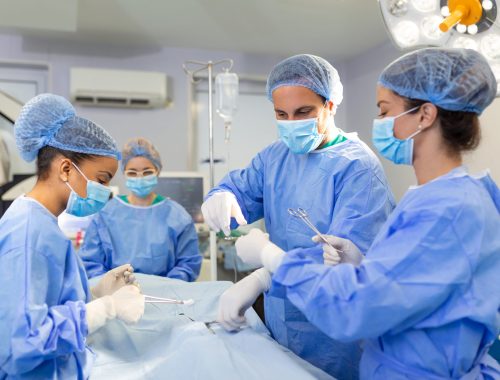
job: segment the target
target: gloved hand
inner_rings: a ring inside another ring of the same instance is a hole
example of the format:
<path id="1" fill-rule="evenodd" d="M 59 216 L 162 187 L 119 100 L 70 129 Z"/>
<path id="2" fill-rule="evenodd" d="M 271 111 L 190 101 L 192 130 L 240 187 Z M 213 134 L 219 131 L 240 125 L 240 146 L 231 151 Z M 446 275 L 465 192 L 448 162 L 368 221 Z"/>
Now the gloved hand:
<path id="1" fill-rule="evenodd" d="M 271 285 L 271 276 L 266 269 L 262 268 L 255 271 L 232 286 L 223 293 L 220 297 L 217 320 L 227 331 L 231 331 L 236 330 L 247 322 L 244 316 L 245 311 L 250 308 L 260 294 L 269 289 Z"/>
<path id="2" fill-rule="evenodd" d="M 221 192 L 216 192 L 211 196 L 202 204 L 201 209 L 204 219 L 208 226 L 215 232 L 222 230 L 226 236 L 230 236 L 230 229 L 231 217 L 234 217 L 239 225 L 246 225 L 247 222 L 243 215 L 240 207 L 236 199 L 235 195 L 230 192 L 225 191 Z"/>
<path id="3" fill-rule="evenodd" d="M 334 248 L 324 243 L 324 241 L 317 235 L 312 238 L 312 240 L 317 243 L 323 243 L 323 256 L 325 265 L 329 265 L 333 266 L 342 263 L 349 263 L 356 266 L 360 264 L 364 256 L 354 243 L 349 240 L 331 235 L 323 235 L 326 239 Z"/>
<path id="4" fill-rule="evenodd" d="M 133 273 L 134 269 L 131 264 L 124 264 L 109 271 L 102 277 L 96 286 L 91 289 L 91 292 L 94 298 L 99 298 L 107 295 L 111 295 L 119 289 L 127 285 L 134 284 L 136 280 Z"/>
<path id="5" fill-rule="evenodd" d="M 143 316 L 145 304 L 144 297 L 137 286 L 132 285 L 128 285 L 123 287 L 111 295 L 104 296 L 92 301 L 86 305 L 86 316 L 88 328 L 88 335 L 97 330 L 105 324 L 107 320 L 118 318 L 127 323 L 135 323 Z"/>
<path id="6" fill-rule="evenodd" d="M 258 229 L 251 229 L 249 233 L 245 236 L 238 238 L 235 244 L 237 255 L 246 263 L 253 266 L 258 267 L 264 266 L 269 272 L 273 273 L 281 263 L 285 252 L 269 240 L 269 235 Z"/>

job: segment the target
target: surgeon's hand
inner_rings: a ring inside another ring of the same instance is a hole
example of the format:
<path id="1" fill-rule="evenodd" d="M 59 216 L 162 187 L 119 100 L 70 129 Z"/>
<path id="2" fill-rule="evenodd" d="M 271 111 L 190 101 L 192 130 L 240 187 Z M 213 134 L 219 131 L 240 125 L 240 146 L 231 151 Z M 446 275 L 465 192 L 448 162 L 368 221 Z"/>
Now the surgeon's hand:
<path id="1" fill-rule="evenodd" d="M 271 275 L 266 269 L 262 268 L 255 271 L 232 286 L 223 293 L 220 297 L 217 320 L 227 331 L 233 331 L 243 326 L 246 322 L 244 314 L 248 308 L 250 308 L 260 294 L 268 290 L 271 284 Z"/>
<path id="2" fill-rule="evenodd" d="M 360 265 L 364 256 L 354 243 L 349 240 L 331 235 L 323 235 L 326 239 L 333 247 L 326 244 L 323 241 L 317 234 L 312 240 L 317 243 L 323 243 L 323 256 L 325 265 L 329 265 L 333 266 L 342 263 L 349 263 L 356 266 Z"/>
<path id="3" fill-rule="evenodd" d="M 244 262 L 255 267 L 260 267 L 264 266 L 267 270 L 273 273 L 281 263 L 285 252 L 269 240 L 269 235 L 258 229 L 251 229 L 249 233 L 245 236 L 241 237 L 236 241 L 235 246 L 237 254 Z"/>
<path id="4" fill-rule="evenodd" d="M 234 217 L 239 225 L 246 225 L 247 222 L 236 199 L 235 195 L 230 192 L 225 191 L 221 192 L 216 192 L 211 196 L 202 204 L 201 208 L 205 222 L 214 231 L 218 233 L 221 229 L 226 236 L 230 236 L 230 229 L 231 217 Z"/>
<path id="5" fill-rule="evenodd" d="M 113 300 L 117 318 L 129 324 L 137 323 L 144 314 L 145 304 L 145 297 L 140 292 L 139 287 L 132 285 L 128 285 L 121 288 L 110 296 Z"/>
<path id="6" fill-rule="evenodd" d="M 86 318 L 88 330 L 88 334 L 91 334 L 106 324 L 108 320 L 118 318 L 127 323 L 136 323 L 142 316 L 144 312 L 145 302 L 144 297 L 137 286 L 132 285 L 128 285 L 123 287 L 111 295 L 106 295 L 86 304 Z"/>
<path id="7" fill-rule="evenodd" d="M 96 286 L 91 289 L 91 292 L 94 298 L 99 298 L 108 295 L 112 294 L 121 288 L 125 286 L 134 284 L 136 280 L 134 274 L 134 269 L 131 264 L 124 264 L 107 272 L 100 280 Z"/>

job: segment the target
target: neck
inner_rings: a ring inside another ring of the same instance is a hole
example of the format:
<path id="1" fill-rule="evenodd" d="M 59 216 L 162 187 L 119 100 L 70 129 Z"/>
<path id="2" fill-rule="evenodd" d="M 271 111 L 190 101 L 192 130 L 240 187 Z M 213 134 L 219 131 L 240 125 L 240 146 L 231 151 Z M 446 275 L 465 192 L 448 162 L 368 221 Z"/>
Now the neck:
<path id="1" fill-rule="evenodd" d="M 415 156 L 413 164 L 417 180 L 418 185 L 423 185 L 439 177 L 448 173 L 452 170 L 462 165 L 462 159 L 460 155 L 456 157 L 450 155 L 447 150 L 440 146 L 436 146 L 425 149 L 421 148 Z"/>
<path id="2" fill-rule="evenodd" d="M 132 193 L 128 196 L 128 200 L 132 205 L 143 206 L 148 206 L 152 204 L 157 195 L 153 192 L 146 197 L 145 198 L 141 198 Z"/>
<path id="3" fill-rule="evenodd" d="M 317 149 L 320 149 L 335 139 L 338 135 L 338 131 L 336 127 L 334 122 L 333 117 L 331 117 L 331 121 L 328 122 L 325 131 L 322 133 L 325 135 L 322 142 L 318 147 Z"/>
<path id="4" fill-rule="evenodd" d="M 53 215 L 57 217 L 65 210 L 68 197 L 60 194 L 54 189 L 57 187 L 51 185 L 48 181 L 38 181 L 35 186 L 26 196 L 34 199 L 37 201 L 50 211 Z"/>

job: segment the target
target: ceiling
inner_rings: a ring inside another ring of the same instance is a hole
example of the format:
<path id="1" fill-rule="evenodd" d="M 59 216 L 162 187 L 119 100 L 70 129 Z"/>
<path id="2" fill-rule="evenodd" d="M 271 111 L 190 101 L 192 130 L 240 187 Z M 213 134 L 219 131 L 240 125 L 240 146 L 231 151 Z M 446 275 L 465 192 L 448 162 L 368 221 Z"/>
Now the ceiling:
<path id="1" fill-rule="evenodd" d="M 0 30 L 26 35 L 103 44 L 145 46 L 160 46 L 235 51 L 247 53 L 287 55 L 299 52 L 308 52 L 338 59 L 345 59 L 356 55 L 387 40 L 387 36 L 379 13 L 377 0 L 156 0 L 0 0 Z"/>

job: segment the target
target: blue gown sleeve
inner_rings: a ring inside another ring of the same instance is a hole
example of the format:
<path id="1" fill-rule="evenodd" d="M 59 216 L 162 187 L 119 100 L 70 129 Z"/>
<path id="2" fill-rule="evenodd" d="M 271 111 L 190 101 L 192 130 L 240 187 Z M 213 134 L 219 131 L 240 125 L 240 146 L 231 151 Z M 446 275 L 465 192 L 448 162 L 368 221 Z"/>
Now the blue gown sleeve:
<path id="1" fill-rule="evenodd" d="M 391 191 L 386 182 L 379 179 L 373 169 L 364 169 L 353 174 L 342 182 L 342 186 L 337 190 L 337 194 L 332 222 L 327 233 L 329 234 L 349 239 L 365 254 L 373 241 L 376 235 L 394 208 L 394 201 Z"/>
<path id="2" fill-rule="evenodd" d="M 88 328 L 86 320 L 86 307 L 84 301 L 68 301 L 63 304 L 49 305 L 45 302 L 56 303 L 60 290 L 56 293 L 54 289 L 65 285 L 60 283 L 61 279 L 60 267 L 42 252 L 37 252 L 30 257 L 22 250 L 16 249 L 0 257 L 0 277 L 8 282 L 8 286 L 3 286 L 0 292 L 3 306 L 0 307 L 1 320 L 0 337 L 0 359 L 2 363 L 2 369 L 9 374 L 17 377 L 34 369 L 45 361 L 61 356 L 83 351 L 85 347 L 85 339 L 88 333 Z M 7 309 L 4 305 L 11 305 Z"/>
<path id="3" fill-rule="evenodd" d="M 167 274 L 167 278 L 173 278 L 191 282 L 195 280 L 199 276 L 202 261 L 202 257 L 199 251 L 198 244 L 198 239 L 194 225 L 191 220 L 190 220 L 179 234 L 177 239 L 175 257 L 175 265 Z"/>
<path id="4" fill-rule="evenodd" d="M 112 268 L 106 268 L 106 254 L 99 231 L 101 230 L 100 225 L 100 218 L 96 215 L 91 221 L 85 233 L 84 241 L 79 251 L 79 255 L 83 262 L 87 274 L 90 279 L 105 273 Z"/>
<path id="5" fill-rule="evenodd" d="M 343 264 L 333 267 L 316 264 L 309 256 L 307 250 L 297 249 L 286 255 L 282 264 L 274 274 L 273 281 L 286 287 L 287 298 L 305 314 L 309 321 L 334 339 L 347 341 L 377 337 L 389 331 L 395 333 L 415 325 L 445 301 L 455 287 L 468 283 L 472 274 L 469 260 L 452 219 L 438 215 L 432 210 L 427 209 L 419 212 L 399 215 L 394 225 L 389 228 L 387 237 L 372 246 L 361 266 L 357 268 L 349 264 Z"/>
<path id="6" fill-rule="evenodd" d="M 265 154 L 266 149 L 256 155 L 245 169 L 232 171 L 224 177 L 218 185 L 209 192 L 207 198 L 216 192 L 223 191 L 227 191 L 231 192 L 235 195 L 244 216 L 248 223 L 252 223 L 260 219 L 264 216 L 263 198 L 263 186 Z M 237 227 L 236 223 L 233 219 L 231 228 Z"/>

